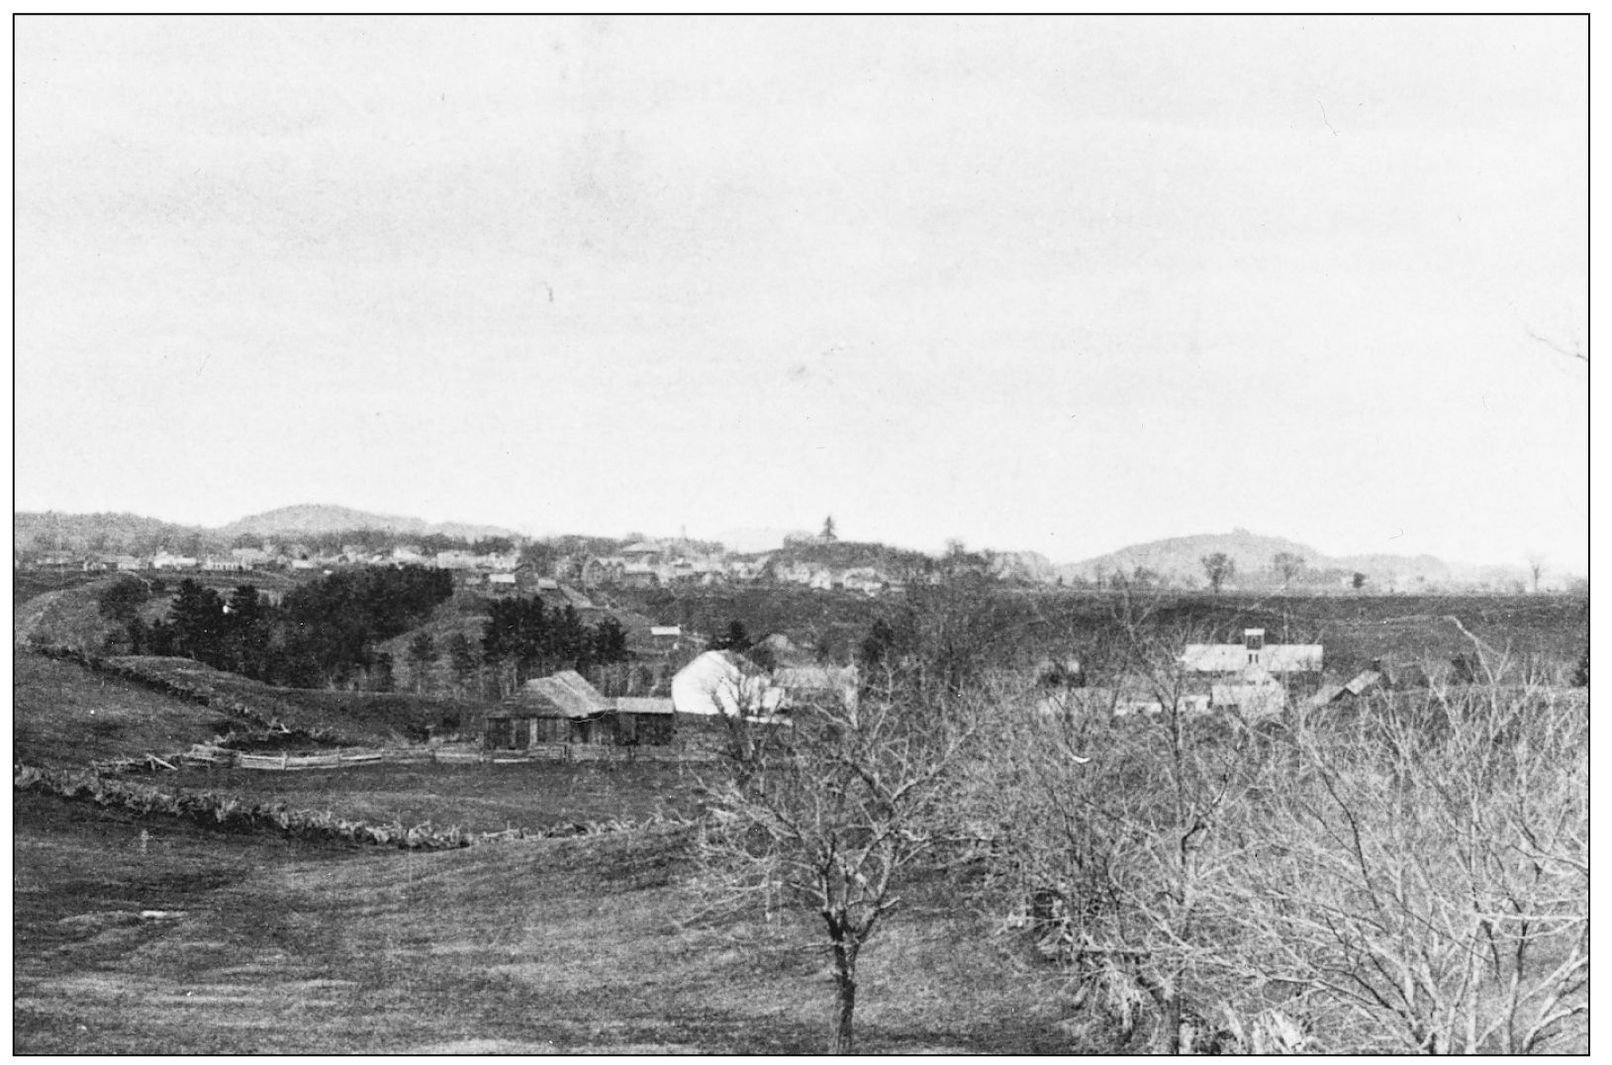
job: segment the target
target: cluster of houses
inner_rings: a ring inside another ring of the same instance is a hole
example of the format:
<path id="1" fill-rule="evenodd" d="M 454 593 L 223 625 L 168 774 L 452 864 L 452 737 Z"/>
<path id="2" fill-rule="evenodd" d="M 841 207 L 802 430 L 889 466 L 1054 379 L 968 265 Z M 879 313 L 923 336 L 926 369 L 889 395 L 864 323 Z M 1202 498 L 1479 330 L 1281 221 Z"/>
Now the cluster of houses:
<path id="1" fill-rule="evenodd" d="M 573 556 L 561 559 L 554 569 L 558 577 L 575 581 L 585 588 L 610 587 L 643 588 L 686 583 L 706 585 L 767 580 L 825 590 L 847 590 L 873 595 L 899 590 L 900 584 L 874 566 L 838 567 L 780 558 L 776 552 L 742 556 L 708 551 L 688 540 L 638 540 L 612 555 Z"/>
<path id="2" fill-rule="evenodd" d="M 1059 672 L 1070 681 L 1042 699 L 1040 708 L 1047 713 L 1105 712 L 1117 717 L 1163 713 L 1168 701 L 1179 712 L 1189 715 L 1206 715 L 1213 712 L 1236 714 L 1249 721 L 1277 716 L 1291 699 L 1311 702 L 1321 689 L 1324 649 L 1320 644 L 1267 644 L 1265 629 L 1247 628 L 1240 643 L 1214 644 L 1188 644 L 1172 667 L 1153 676 L 1133 673 L 1101 686 L 1079 686 L 1079 666 Z"/>
<path id="3" fill-rule="evenodd" d="M 833 699 L 855 703 L 858 685 L 856 668 L 821 665 L 797 649 L 785 636 L 777 634 L 760 641 L 776 664 L 765 670 L 746 656 L 722 649 L 700 653 L 672 677 L 670 698 L 606 697 L 574 670 L 530 681 L 485 716 L 484 746 L 494 750 L 518 750 L 553 744 L 660 746 L 673 743 L 679 714 L 699 718 L 730 716 L 761 722 L 779 722 L 793 709 L 816 700 Z"/>
<path id="4" fill-rule="evenodd" d="M 467 550 L 426 551 L 408 543 L 381 552 L 356 544 L 343 545 L 339 550 L 317 550 L 300 543 L 264 543 L 221 551 L 188 554 L 163 548 L 144 555 L 95 552 L 48 551 L 33 555 L 14 556 L 14 568 L 102 571 L 259 572 L 330 571 L 340 567 L 380 565 L 419 565 L 453 571 L 457 585 L 491 593 L 530 594 L 537 579 L 554 579 L 585 590 L 604 588 L 646 588 L 682 584 L 706 585 L 768 581 L 825 590 L 845 590 L 873 596 L 902 590 L 904 584 L 875 566 L 836 566 L 790 558 L 778 552 L 742 556 L 681 538 L 635 541 L 612 555 L 579 554 L 562 557 L 544 570 L 522 563 L 518 552 L 480 553 Z"/>
<path id="5" fill-rule="evenodd" d="M 170 551 L 165 547 L 146 555 L 94 552 L 46 551 L 28 561 L 29 568 L 135 572 L 146 571 L 233 572 L 303 570 L 326 570 L 337 566 L 414 564 L 484 575 L 514 571 L 520 563 L 517 553 L 479 554 L 466 551 L 445 551 L 432 554 L 406 544 L 387 551 L 374 551 L 359 545 L 343 545 L 339 551 L 316 551 L 300 543 L 280 544 L 267 540 L 258 547 L 245 546 L 217 552 L 194 555 Z M 23 558 L 14 556 L 14 568 L 24 568 Z"/>
<path id="6" fill-rule="evenodd" d="M 518 750 L 553 744 L 664 746 L 673 742 L 675 718 L 673 700 L 661 698 L 606 698 L 577 672 L 568 670 L 529 682 L 485 716 L 485 747 L 495 750 Z"/>
<path id="7" fill-rule="evenodd" d="M 531 681 L 488 715 L 485 742 L 490 749 L 518 749 L 554 743 L 661 745 L 673 743 L 679 717 L 704 718 L 723 716 L 765 723 L 787 722 L 790 710 L 827 699 L 855 705 L 859 689 L 857 668 L 819 664 L 779 634 L 758 643 L 776 665 L 765 670 L 750 657 L 727 650 L 710 650 L 698 655 L 672 677 L 670 698 L 606 698 L 573 671 Z M 1063 715 L 1098 714 L 1119 717 L 1163 714 L 1167 700 L 1187 716 L 1234 715 L 1246 721 L 1271 719 L 1290 706 L 1317 708 L 1346 703 L 1369 692 L 1412 682 L 1378 663 L 1342 683 L 1321 684 L 1324 649 L 1320 644 L 1270 644 L 1263 629 L 1249 628 L 1240 643 L 1188 645 L 1166 678 L 1128 677 L 1104 686 L 1083 686 L 1076 661 L 1055 665 L 1056 689 L 1040 698 L 1041 713 Z"/>

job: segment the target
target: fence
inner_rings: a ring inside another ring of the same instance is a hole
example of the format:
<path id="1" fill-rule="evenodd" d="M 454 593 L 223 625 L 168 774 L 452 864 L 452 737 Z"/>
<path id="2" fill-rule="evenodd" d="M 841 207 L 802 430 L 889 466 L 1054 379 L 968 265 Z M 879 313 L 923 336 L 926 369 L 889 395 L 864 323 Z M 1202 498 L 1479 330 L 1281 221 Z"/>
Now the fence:
<path id="1" fill-rule="evenodd" d="M 272 830 L 296 838 L 430 850 L 461 848 L 480 843 L 530 839 L 548 839 L 653 829 L 688 832 L 693 823 L 654 815 L 643 821 L 570 822 L 539 829 L 518 828 L 478 834 L 456 826 L 438 827 L 428 822 L 410 827 L 398 822 L 382 824 L 342 818 L 329 811 L 296 810 L 281 803 L 252 803 L 230 795 L 181 791 L 174 792 L 84 770 L 54 770 L 17 763 L 14 767 L 14 791 L 36 791 L 128 810 L 142 816 L 163 815 L 189 819 L 202 826 L 230 830 Z"/>
<path id="2" fill-rule="evenodd" d="M 197 744 L 183 754 L 167 760 L 188 765 L 267 771 L 301 771 L 376 764 L 406 765 L 411 764 L 514 764 L 556 761 L 578 763 L 633 763 L 637 762 L 708 763 L 717 760 L 716 752 L 667 748 L 621 747 L 602 745 L 558 744 L 508 750 L 478 750 L 416 747 L 381 749 L 349 748 L 310 754 L 257 754 L 221 747 Z"/>

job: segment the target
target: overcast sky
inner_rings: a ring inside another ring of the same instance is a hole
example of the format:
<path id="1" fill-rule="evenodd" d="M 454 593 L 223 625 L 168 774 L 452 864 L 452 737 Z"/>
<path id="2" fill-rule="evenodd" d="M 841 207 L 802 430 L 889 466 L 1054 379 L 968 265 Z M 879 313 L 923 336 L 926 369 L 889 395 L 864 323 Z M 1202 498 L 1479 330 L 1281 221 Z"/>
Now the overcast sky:
<path id="1" fill-rule="evenodd" d="M 1589 546 L 1587 345 L 1587 21 L 1581 18 L 1287 19 L 145 19 L 20 17 L 16 22 L 15 490 L 18 509 L 123 510 L 208 526 L 294 502 L 326 502 L 438 520 L 486 521 L 536 531 L 719 533 L 737 527 L 815 528 L 832 513 L 843 536 L 936 549 L 946 538 L 1073 561 L 1143 540 L 1244 527 L 1336 552 L 1436 553 L 1449 560 L 1519 562 L 1530 552 L 1582 572 Z"/>

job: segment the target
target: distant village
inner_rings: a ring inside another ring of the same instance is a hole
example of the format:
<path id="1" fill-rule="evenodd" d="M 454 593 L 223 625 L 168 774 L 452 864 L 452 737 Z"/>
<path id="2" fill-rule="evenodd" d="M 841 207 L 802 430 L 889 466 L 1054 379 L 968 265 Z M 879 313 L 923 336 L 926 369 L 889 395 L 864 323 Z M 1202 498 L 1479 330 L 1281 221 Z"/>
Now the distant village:
<path id="1" fill-rule="evenodd" d="M 324 574 L 348 567 L 416 565 L 453 572 L 456 586 L 489 594 L 519 594 L 551 589 L 561 582 L 583 589 L 644 589 L 677 585 L 771 582 L 875 596 L 903 590 L 910 581 L 923 578 L 921 567 L 907 563 L 899 573 L 875 563 L 839 564 L 802 558 L 800 549 L 839 544 L 834 539 L 802 534 L 787 538 L 783 550 L 750 554 L 731 553 L 721 546 L 682 538 L 637 539 L 608 552 L 533 552 L 514 542 L 505 550 L 477 550 L 475 546 L 436 550 L 405 540 L 381 551 L 356 542 L 322 550 L 304 543 L 266 539 L 256 546 L 239 546 L 211 553 L 186 554 L 163 547 L 146 554 L 52 550 L 16 552 L 13 563 L 16 570 L 195 574 L 216 573 Z"/>

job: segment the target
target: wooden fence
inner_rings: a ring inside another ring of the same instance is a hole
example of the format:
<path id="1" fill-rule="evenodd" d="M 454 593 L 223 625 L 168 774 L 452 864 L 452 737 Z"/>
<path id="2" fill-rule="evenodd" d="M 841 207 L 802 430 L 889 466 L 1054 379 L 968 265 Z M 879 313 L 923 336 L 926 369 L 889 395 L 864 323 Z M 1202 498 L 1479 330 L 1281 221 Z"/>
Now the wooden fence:
<path id="1" fill-rule="evenodd" d="M 168 760 L 191 766 L 206 766 L 267 771 L 300 771 L 374 764 L 514 764 L 555 761 L 579 763 L 625 763 L 634 762 L 707 763 L 717 760 L 715 752 L 677 749 L 575 744 L 544 745 L 514 750 L 487 750 L 416 747 L 379 749 L 351 748 L 308 754 L 260 754 L 201 744 Z"/>

